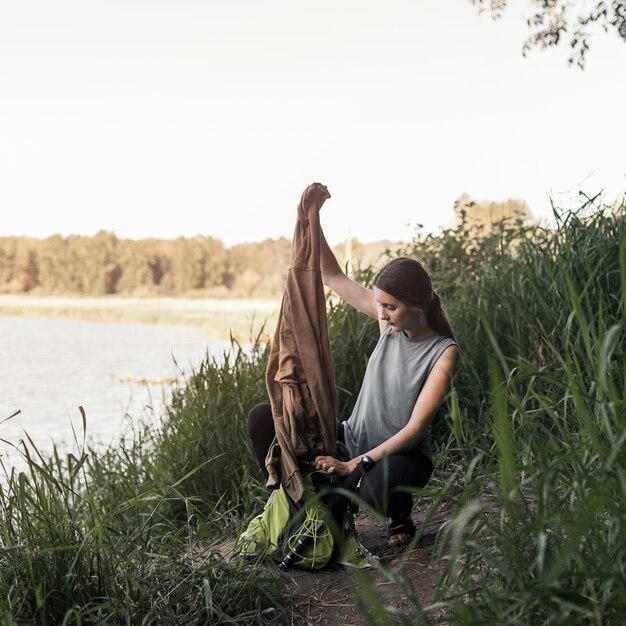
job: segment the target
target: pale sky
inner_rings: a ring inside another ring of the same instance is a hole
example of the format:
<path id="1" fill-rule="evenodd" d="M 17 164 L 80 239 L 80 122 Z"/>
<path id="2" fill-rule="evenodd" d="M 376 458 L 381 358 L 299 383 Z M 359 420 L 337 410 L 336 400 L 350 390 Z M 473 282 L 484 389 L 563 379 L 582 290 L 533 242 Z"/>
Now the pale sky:
<path id="1" fill-rule="evenodd" d="M 316 180 L 327 184 L 333 197 L 324 205 L 322 223 L 333 244 L 351 235 L 365 242 L 384 238 L 409 240 L 417 223 L 431 230 L 450 222 L 454 200 L 465 191 L 475 200 L 523 199 L 538 217 L 550 215 L 550 197 L 563 206 L 572 206 L 580 189 L 591 195 L 604 190 L 609 202 L 624 190 L 626 171 L 626 46 L 614 33 L 593 35 L 585 71 L 567 67 L 567 46 L 520 55 L 527 30 L 521 14 L 507 13 L 499 22 L 480 16 L 468 0 L 27 0 L 0 0 L 0 235 L 94 234 L 102 229 L 130 238 L 210 235 L 227 244 L 293 235 L 296 204 L 305 185 Z"/>

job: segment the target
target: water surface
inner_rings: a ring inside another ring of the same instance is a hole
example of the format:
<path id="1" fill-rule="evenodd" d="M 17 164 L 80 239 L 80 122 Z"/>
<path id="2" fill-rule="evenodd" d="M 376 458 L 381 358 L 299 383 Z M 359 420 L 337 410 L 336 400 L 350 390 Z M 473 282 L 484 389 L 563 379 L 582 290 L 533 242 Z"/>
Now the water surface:
<path id="1" fill-rule="evenodd" d="M 83 406 L 87 416 L 87 430 L 90 441 L 108 444 L 117 441 L 132 420 L 160 418 L 171 393 L 171 379 L 184 379 L 184 373 L 196 368 L 207 353 L 218 360 L 229 347 L 229 342 L 212 337 L 202 329 L 176 326 L 101 322 L 28 316 L 0 316 L 0 438 L 15 444 L 27 433 L 44 449 L 49 449 L 53 441 L 69 449 L 73 442 L 72 425 L 82 435 L 82 422 L 78 407 Z M 14 463 L 16 455 L 6 443 L 0 441 L 0 455 Z M 19 415 L 2 422 L 18 410 L 22 410 Z"/>

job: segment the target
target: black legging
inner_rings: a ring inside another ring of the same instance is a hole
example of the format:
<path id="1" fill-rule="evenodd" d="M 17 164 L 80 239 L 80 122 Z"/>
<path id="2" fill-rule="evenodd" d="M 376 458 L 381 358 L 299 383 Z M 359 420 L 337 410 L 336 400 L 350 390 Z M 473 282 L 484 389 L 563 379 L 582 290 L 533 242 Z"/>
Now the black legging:
<path id="1" fill-rule="evenodd" d="M 410 519 L 413 502 L 411 494 L 401 490 L 402 488 L 425 487 L 433 471 L 432 462 L 422 453 L 413 451 L 389 455 L 383 461 L 376 464 L 366 475 L 361 482 L 359 493 L 360 498 L 375 510 L 397 522 L 401 522 Z M 267 453 L 275 435 L 274 423 L 270 403 L 262 403 L 254 407 L 248 414 L 248 431 L 261 471 L 267 480 L 268 475 L 265 464 Z M 344 442 L 343 422 L 338 428 L 338 441 Z"/>

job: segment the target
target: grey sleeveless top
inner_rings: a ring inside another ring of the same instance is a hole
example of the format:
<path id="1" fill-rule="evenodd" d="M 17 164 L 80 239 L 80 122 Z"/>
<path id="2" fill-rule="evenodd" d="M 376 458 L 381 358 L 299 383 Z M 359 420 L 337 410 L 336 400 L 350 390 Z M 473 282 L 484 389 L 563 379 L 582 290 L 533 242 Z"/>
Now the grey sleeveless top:
<path id="1" fill-rule="evenodd" d="M 393 436 L 408 423 L 417 398 L 428 375 L 436 362 L 446 348 L 457 344 L 452 338 L 436 335 L 420 339 L 410 339 L 402 333 L 390 335 L 392 329 L 389 325 L 382 333 L 375 348 L 370 357 L 360 392 L 350 418 L 344 424 L 345 442 L 352 458 L 369 451 Z M 430 425 L 427 433 L 414 450 L 424 454 L 432 461 Z"/>

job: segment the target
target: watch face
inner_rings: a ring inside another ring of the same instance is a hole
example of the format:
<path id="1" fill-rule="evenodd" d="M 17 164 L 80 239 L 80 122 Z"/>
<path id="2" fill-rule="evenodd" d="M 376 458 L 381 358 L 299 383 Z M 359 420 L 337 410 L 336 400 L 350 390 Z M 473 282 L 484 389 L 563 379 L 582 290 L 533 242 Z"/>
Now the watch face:
<path id="1" fill-rule="evenodd" d="M 361 464 L 367 469 L 371 468 L 375 465 L 375 461 L 370 457 L 368 455 L 364 455 L 361 460 Z"/>

